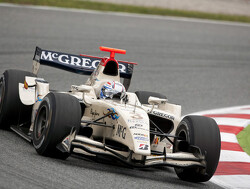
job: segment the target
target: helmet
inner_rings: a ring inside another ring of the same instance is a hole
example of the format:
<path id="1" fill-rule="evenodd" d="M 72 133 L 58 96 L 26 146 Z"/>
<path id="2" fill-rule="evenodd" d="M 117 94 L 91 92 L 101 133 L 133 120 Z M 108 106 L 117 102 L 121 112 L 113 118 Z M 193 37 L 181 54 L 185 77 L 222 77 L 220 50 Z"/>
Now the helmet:
<path id="1" fill-rule="evenodd" d="M 100 98 L 103 99 L 117 97 L 122 98 L 126 93 L 125 87 L 119 82 L 115 81 L 109 81 L 111 82 L 107 82 L 102 86 L 100 94 Z"/>

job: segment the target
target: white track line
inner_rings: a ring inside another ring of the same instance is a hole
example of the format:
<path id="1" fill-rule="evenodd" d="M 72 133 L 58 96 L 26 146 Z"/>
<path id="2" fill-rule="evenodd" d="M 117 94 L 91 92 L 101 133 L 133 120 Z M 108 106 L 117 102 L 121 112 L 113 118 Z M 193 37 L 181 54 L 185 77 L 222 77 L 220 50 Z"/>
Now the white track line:
<path id="1" fill-rule="evenodd" d="M 247 153 L 243 152 L 235 151 L 225 150 L 221 150 L 220 159 L 219 161 L 222 162 L 245 162 L 250 163 L 250 157 Z"/>
<path id="2" fill-rule="evenodd" d="M 235 134 L 227 133 L 225 133 L 221 132 L 221 141 L 223 142 L 227 142 L 238 143 L 238 142 L 237 138 Z"/>
<path id="3" fill-rule="evenodd" d="M 241 127 L 245 127 L 249 125 L 250 124 L 250 120 L 245 119 L 233 118 L 221 118 L 215 117 L 217 118 L 213 118 L 217 123 L 219 125 L 228 125 Z"/>
<path id="4" fill-rule="evenodd" d="M 250 187 L 250 175 L 229 175 L 231 176 L 225 175 L 219 175 L 212 177 L 213 178 L 209 181 L 215 182 L 214 183 L 222 186 L 226 188 L 233 189 L 238 188 L 244 189 L 242 188 L 249 189 Z"/>
<path id="5" fill-rule="evenodd" d="M 212 114 L 217 113 L 215 114 L 226 113 L 224 114 L 231 113 L 237 113 L 235 112 L 236 110 L 238 114 L 239 109 L 240 111 L 245 109 L 246 111 L 245 113 L 250 112 L 250 110 L 246 110 L 248 108 L 250 108 L 250 105 L 245 105 L 243 106 L 237 106 L 226 108 L 228 107 L 224 108 L 214 109 L 210 110 L 202 111 L 190 114 L 191 115 L 199 115 Z"/>
<path id="6" fill-rule="evenodd" d="M 21 5 L 5 3 L 0 3 L 0 7 L 9 7 L 22 8 L 26 8 L 44 10 L 60 11 L 69 12 L 73 12 L 82 13 L 107 15 L 116 16 L 130 17 L 134 18 L 153 19 L 161 20 L 176 21 L 184 22 L 201 23 L 209 24 L 224 25 L 242 27 L 250 27 L 250 24 L 237 22 L 223 21 L 210 20 L 206 19 L 190 18 L 179 17 L 169 16 L 148 15 L 144 14 L 126 13 L 119 12 L 99 11 L 82 9 L 66 8 L 51 7 L 43 6 L 22 5 Z"/>

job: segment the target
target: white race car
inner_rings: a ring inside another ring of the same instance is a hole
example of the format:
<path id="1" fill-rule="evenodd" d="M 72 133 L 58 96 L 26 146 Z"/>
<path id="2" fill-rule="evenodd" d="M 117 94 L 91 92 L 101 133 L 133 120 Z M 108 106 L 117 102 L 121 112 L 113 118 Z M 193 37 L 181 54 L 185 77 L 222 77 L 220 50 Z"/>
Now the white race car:
<path id="1" fill-rule="evenodd" d="M 198 116 L 186 116 L 181 121 L 181 106 L 169 103 L 166 96 L 153 92 L 142 91 L 132 92 L 127 92 L 133 72 L 133 68 L 136 63 L 115 60 L 115 53 L 126 54 L 125 50 L 103 47 L 99 50 L 110 52 L 110 57 L 103 58 L 85 55 L 74 55 L 45 50 L 37 47 L 33 60 L 33 72 L 29 72 L 18 70 L 6 70 L 0 80 L 0 129 L 11 129 L 33 144 L 38 154 L 63 159 L 73 154 L 83 155 L 91 158 L 103 156 L 112 160 L 117 160 L 128 166 L 139 168 L 157 166 L 173 166 L 179 178 L 190 182 L 204 182 L 209 180 L 214 174 L 218 164 L 220 153 L 220 134 L 218 126 L 212 118 Z M 57 92 L 50 90 L 48 81 L 37 76 L 40 64 L 51 66 L 80 74 L 92 75 L 84 85 L 72 85 L 69 92 Z"/>

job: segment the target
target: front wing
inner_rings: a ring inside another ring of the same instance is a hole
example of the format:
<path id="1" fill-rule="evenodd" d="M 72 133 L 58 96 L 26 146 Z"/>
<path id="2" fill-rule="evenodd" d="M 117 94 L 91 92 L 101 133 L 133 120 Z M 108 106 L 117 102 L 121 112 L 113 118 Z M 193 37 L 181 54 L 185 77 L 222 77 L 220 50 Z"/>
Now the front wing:
<path id="1" fill-rule="evenodd" d="M 142 168 L 158 166 L 166 166 L 182 168 L 206 168 L 205 156 L 199 155 L 201 153 L 194 154 L 186 152 L 170 153 L 163 152 L 163 154 L 161 155 L 142 156 L 138 159 L 137 155 L 132 152 L 134 151 L 123 152 L 125 151 L 118 151 L 107 146 L 101 142 L 95 141 L 89 138 L 84 136 L 76 135 L 75 132 L 71 132 L 71 134 L 64 139 L 63 142 L 58 145 L 58 149 L 64 152 L 69 152 L 73 149 L 73 153 L 80 155 L 85 155 L 89 156 L 98 155 L 111 158 L 109 159 L 115 159 L 119 161 L 128 166 L 133 167 Z"/>

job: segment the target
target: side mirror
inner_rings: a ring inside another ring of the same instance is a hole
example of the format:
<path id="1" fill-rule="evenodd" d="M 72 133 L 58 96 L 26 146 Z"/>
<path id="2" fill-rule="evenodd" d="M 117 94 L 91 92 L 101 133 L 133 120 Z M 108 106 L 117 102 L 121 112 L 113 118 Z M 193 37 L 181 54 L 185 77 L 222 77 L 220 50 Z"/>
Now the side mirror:
<path id="1" fill-rule="evenodd" d="M 163 104 L 167 104 L 165 103 L 169 100 L 166 99 L 163 99 L 155 97 L 150 96 L 148 100 L 148 103 L 151 105 L 156 105 Z"/>
<path id="2" fill-rule="evenodd" d="M 167 99 L 163 99 L 155 97 L 150 96 L 148 100 L 148 102 L 151 106 L 152 104 L 152 107 L 150 111 L 148 112 L 152 112 L 156 104 L 157 106 L 158 104 L 158 108 L 163 110 L 166 109 L 166 104 L 168 101 Z"/>
<path id="3" fill-rule="evenodd" d="M 72 91 L 77 92 L 89 93 L 92 89 L 92 87 L 91 86 L 83 85 L 79 86 L 73 85 L 71 87 Z"/>
<path id="4" fill-rule="evenodd" d="M 73 85 L 72 84 L 71 89 L 73 93 L 76 92 L 82 92 L 82 99 L 84 102 L 86 106 L 91 106 L 92 104 L 92 99 L 85 94 L 87 93 L 91 93 L 89 92 L 93 91 L 93 87 L 85 85 L 75 86 L 77 85 Z"/>

